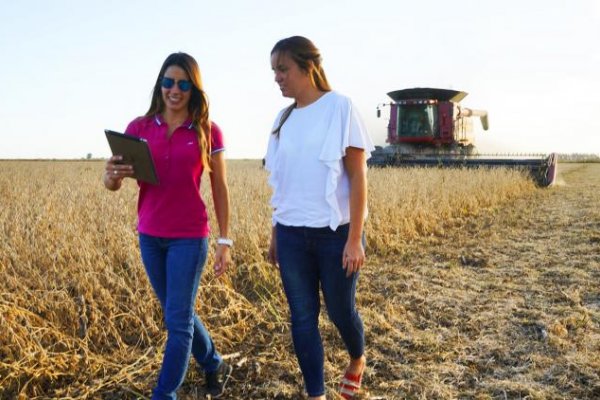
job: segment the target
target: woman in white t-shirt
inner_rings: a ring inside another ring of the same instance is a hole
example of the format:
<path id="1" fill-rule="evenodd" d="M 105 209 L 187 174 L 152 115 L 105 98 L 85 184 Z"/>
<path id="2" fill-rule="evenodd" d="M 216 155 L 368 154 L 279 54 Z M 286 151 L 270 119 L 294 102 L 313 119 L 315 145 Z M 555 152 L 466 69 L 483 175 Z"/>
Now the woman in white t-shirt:
<path id="1" fill-rule="evenodd" d="M 271 53 L 271 65 L 283 96 L 295 99 L 295 103 L 278 113 L 269 142 L 264 165 L 270 173 L 269 182 L 273 190 L 271 202 L 274 209 L 272 238 L 269 253 L 270 262 L 278 266 L 291 313 L 293 343 L 304 379 L 305 387 L 310 399 L 325 399 L 323 348 L 318 326 L 320 303 L 319 286 L 322 290 L 329 317 L 338 329 L 347 349 L 350 359 L 340 386 L 341 395 L 347 399 L 353 398 L 359 389 L 366 364 L 363 325 L 355 305 L 355 294 L 359 271 L 365 260 L 363 224 L 367 213 L 367 195 L 366 160 L 374 148 L 362 121 L 350 99 L 331 90 L 322 67 L 319 51 L 310 40 L 298 35 L 277 42 Z"/>

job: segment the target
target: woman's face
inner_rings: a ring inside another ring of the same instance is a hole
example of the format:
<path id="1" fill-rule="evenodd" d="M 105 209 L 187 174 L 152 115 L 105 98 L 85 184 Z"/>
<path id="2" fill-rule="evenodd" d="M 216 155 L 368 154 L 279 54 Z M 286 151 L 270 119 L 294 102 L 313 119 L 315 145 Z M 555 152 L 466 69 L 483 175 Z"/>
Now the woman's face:
<path id="1" fill-rule="evenodd" d="M 180 66 L 172 65 L 165 70 L 161 84 L 162 98 L 164 102 L 166 110 L 173 112 L 178 112 L 187 111 L 188 104 L 190 100 L 192 87 L 193 85 L 185 71 Z"/>
<path id="2" fill-rule="evenodd" d="M 281 54 L 278 52 L 274 52 L 271 57 L 271 66 L 275 76 L 275 81 L 279 86 L 283 96 L 291 98 L 296 98 L 306 90 L 311 88 L 312 84 L 308 72 L 302 70 L 294 60 L 287 54 Z"/>

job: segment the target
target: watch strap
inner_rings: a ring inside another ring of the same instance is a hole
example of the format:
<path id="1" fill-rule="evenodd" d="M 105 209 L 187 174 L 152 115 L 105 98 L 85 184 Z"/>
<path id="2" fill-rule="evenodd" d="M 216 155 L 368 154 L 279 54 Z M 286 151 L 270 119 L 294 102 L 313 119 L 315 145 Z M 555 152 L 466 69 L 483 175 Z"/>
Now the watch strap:
<path id="1" fill-rule="evenodd" d="M 218 239 L 217 237 L 217 244 L 221 245 L 225 245 L 229 247 L 232 247 L 233 245 L 233 240 L 228 238 L 219 237 Z"/>

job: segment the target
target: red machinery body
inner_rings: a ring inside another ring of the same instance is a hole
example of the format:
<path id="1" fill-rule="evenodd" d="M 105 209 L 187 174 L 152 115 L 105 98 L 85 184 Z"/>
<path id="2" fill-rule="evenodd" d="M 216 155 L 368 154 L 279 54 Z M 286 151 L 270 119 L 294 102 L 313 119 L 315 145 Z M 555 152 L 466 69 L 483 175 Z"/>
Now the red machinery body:
<path id="1" fill-rule="evenodd" d="M 488 127 L 486 111 L 466 109 L 457 104 L 468 94 L 464 92 L 444 89 L 415 88 L 395 91 L 387 94 L 394 100 L 390 105 L 390 117 L 388 127 L 387 142 L 393 145 L 405 144 L 420 149 L 438 149 L 455 150 L 462 148 L 470 152 L 474 145 L 472 117 L 477 116 L 482 117 L 482 123 L 484 130 Z"/>

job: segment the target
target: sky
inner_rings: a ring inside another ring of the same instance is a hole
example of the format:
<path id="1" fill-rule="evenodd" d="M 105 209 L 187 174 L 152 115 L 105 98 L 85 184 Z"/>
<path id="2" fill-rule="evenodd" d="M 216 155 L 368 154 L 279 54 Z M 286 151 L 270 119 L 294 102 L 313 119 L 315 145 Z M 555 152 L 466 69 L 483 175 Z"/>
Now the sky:
<path id="1" fill-rule="evenodd" d="M 600 153 L 600 99 L 600 0 L 455 0 L 451 1 L 359 0 L 316 0 L 294 1 L 252 0 L 203 1 L 181 0 L 161 1 L 147 0 L 0 0 L 0 75 L 4 79 L 0 96 L 0 158 L 63 158 L 108 157 L 110 153 L 103 129 L 123 131 L 129 122 L 148 110 L 153 83 L 164 60 L 171 52 L 186 51 L 198 61 L 210 103 L 210 116 L 224 131 L 228 159 L 263 158 L 276 113 L 292 101 L 281 96 L 270 67 L 270 50 L 279 39 L 299 34 L 312 40 L 321 51 L 325 71 L 332 88 L 352 98 L 376 145 L 385 145 L 387 117 L 376 118 L 377 104 L 389 102 L 388 91 L 416 87 L 437 87 L 464 91 L 470 94 L 460 103 L 466 107 L 489 111 L 490 130 L 476 129 L 476 144 L 480 153 L 508 152 L 527 153 Z"/>

